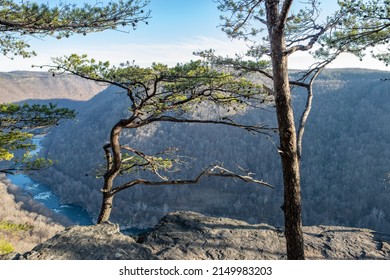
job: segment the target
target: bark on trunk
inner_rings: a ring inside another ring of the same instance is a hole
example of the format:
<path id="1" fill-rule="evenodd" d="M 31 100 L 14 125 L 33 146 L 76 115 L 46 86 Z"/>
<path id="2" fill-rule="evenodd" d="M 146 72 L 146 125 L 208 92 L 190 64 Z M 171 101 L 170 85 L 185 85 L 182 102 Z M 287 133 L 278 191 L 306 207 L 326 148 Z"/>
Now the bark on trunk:
<path id="1" fill-rule="evenodd" d="M 276 94 L 276 107 L 280 141 L 280 153 L 282 166 L 284 187 L 284 206 L 285 228 L 285 234 L 287 246 L 287 253 L 288 259 L 304 259 L 304 245 L 302 229 L 301 206 L 300 177 L 300 170 L 297 150 L 296 135 L 293 112 L 291 102 L 290 89 L 288 81 L 287 62 L 287 58 L 276 54 L 273 58 L 275 62 L 274 71 L 274 86 Z"/>
<path id="2" fill-rule="evenodd" d="M 304 245 L 302 229 L 301 206 L 300 175 L 299 160 L 297 150 L 297 142 L 294 118 L 291 102 L 291 95 L 288 74 L 288 59 L 285 49 L 284 28 L 280 28 L 279 9 L 276 1 L 267 1 L 267 13 L 268 29 L 271 46 L 271 57 L 273 69 L 273 76 L 276 110 L 279 130 L 280 144 L 280 152 L 282 167 L 284 187 L 284 203 L 285 233 L 288 259 L 304 259 Z"/>
<path id="3" fill-rule="evenodd" d="M 124 125 L 126 125 L 128 120 L 121 120 L 115 125 L 111 131 L 110 140 L 111 153 L 108 147 L 104 147 L 107 163 L 107 170 L 104 176 L 104 183 L 102 191 L 103 195 L 102 204 L 100 212 L 97 223 L 101 223 L 109 220 L 111 214 L 113 203 L 113 199 L 114 195 L 112 193 L 114 179 L 115 179 L 121 167 L 121 150 L 119 141 L 119 137 Z"/>
<path id="4" fill-rule="evenodd" d="M 103 222 L 108 221 L 111 214 L 113 203 L 113 196 L 108 193 L 103 193 L 103 197 L 102 204 L 99 216 L 97 222 L 99 224 Z"/>

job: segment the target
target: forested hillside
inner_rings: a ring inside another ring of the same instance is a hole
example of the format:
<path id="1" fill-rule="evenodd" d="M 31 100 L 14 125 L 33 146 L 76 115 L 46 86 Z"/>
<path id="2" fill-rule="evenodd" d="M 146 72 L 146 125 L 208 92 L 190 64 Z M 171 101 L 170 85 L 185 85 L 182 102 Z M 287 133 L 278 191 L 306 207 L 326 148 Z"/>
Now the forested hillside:
<path id="1" fill-rule="evenodd" d="M 49 210 L 41 204 L 36 202 L 30 197 L 7 180 L 4 175 L 0 175 L 0 197 L 1 201 L 0 210 L 0 255 L 12 252 L 23 252 L 31 249 L 39 243 L 44 241 L 60 231 L 64 229 L 62 225 L 70 223 L 64 219 Z"/>
<path id="2" fill-rule="evenodd" d="M 304 225 L 322 224 L 367 227 L 381 231 L 390 231 L 390 193 L 384 180 L 390 168 L 390 128 L 388 124 L 390 119 L 390 92 L 389 81 L 380 80 L 389 76 L 388 72 L 361 70 L 328 70 L 316 81 L 312 113 L 308 122 L 303 144 L 302 173 Z M 126 140 L 130 145 L 148 153 L 160 151 L 173 146 L 178 147 L 181 154 L 192 158 L 190 167 L 183 167 L 181 178 L 191 178 L 203 167 L 216 162 L 232 168 L 237 164 L 256 173 L 256 177 L 275 185 L 274 190 L 221 178 L 205 179 L 197 186 L 137 186 L 119 194 L 114 202 L 112 219 L 128 226 L 139 227 L 152 227 L 163 214 L 174 209 L 199 211 L 203 213 L 242 219 L 252 223 L 266 222 L 275 225 L 283 225 L 281 205 L 283 200 L 283 191 L 276 136 L 253 135 L 239 129 L 219 126 L 159 123 L 127 133 Z M 101 201 L 100 189 L 103 181 L 95 176 L 100 165 L 104 164 L 103 144 L 107 142 L 110 129 L 117 120 L 126 113 L 129 103 L 125 94 L 118 94 L 120 89 L 110 88 L 81 105 L 77 122 L 69 122 L 51 131 L 44 141 L 44 153 L 59 162 L 55 167 L 39 175 L 40 179 L 53 186 L 54 190 L 60 194 L 64 202 L 83 205 L 93 216 L 97 216 Z M 247 123 L 267 122 L 270 126 L 275 126 L 275 113 L 271 110 L 249 110 L 240 118 Z M 306 97 L 305 93 L 294 92 L 294 109 L 301 112 Z M 214 114 L 203 107 L 199 114 Z M 144 174 L 132 174 L 133 178 Z"/>
<path id="3" fill-rule="evenodd" d="M 61 99 L 78 100 L 88 100 L 97 93 L 103 90 L 105 87 L 94 82 L 88 81 L 72 75 L 58 75 L 53 77 L 52 73 L 43 72 L 13 71 L 15 72 L 0 72 L 0 103 L 18 102 L 32 99 L 33 100 Z"/>

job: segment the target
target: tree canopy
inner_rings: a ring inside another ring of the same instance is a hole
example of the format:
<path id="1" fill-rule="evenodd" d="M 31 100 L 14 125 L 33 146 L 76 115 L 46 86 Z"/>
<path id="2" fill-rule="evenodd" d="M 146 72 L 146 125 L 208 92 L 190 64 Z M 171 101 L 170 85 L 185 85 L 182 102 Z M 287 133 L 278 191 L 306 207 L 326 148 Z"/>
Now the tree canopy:
<path id="1" fill-rule="evenodd" d="M 390 1 L 386 0 L 373 0 L 369 1 L 355 0 L 342 0 L 337 2 L 340 7 L 339 14 L 343 15 L 339 23 L 333 28 L 333 32 L 319 39 L 321 46 L 315 53 L 320 59 L 331 55 L 335 56 L 341 52 L 347 52 L 355 54 L 361 60 L 368 54 L 379 60 L 384 62 L 388 66 L 390 62 Z"/>
<path id="2" fill-rule="evenodd" d="M 146 8 L 148 1 L 135 0 L 121 1 L 111 1 L 106 4 L 99 2 L 92 4 L 81 4 L 62 2 L 55 6 L 50 6 L 49 2 L 43 5 L 32 1 L 18 1 L 2 0 L 0 4 L 0 52 L 11 59 L 15 56 L 30 57 L 36 54 L 34 50 L 29 50 L 28 37 L 42 38 L 46 36 L 52 36 L 59 39 L 68 37 L 75 34 L 86 34 L 92 32 L 98 32 L 110 29 L 125 31 L 129 29 L 135 29 L 140 22 L 146 23 L 151 14 Z M 47 128 L 57 124 L 63 119 L 75 118 L 75 113 L 67 109 L 59 108 L 55 105 L 28 105 L 2 104 L 0 114 L 0 139 L 1 143 L 0 154 L 0 161 L 13 159 L 15 150 L 27 150 L 22 159 L 16 159 L 11 166 L 4 168 L 0 172 L 9 172 L 33 170 L 47 166 L 49 162 L 42 159 L 31 161 L 28 151 L 35 147 L 30 140 L 37 131 L 42 133 L 42 128 Z"/>
<path id="3" fill-rule="evenodd" d="M 47 36 L 52 36 L 59 39 L 68 37 L 74 34 L 81 34 L 85 35 L 92 32 L 98 32 L 110 29 L 135 29 L 139 23 L 143 22 L 147 24 L 147 20 L 150 16 L 150 11 L 145 9 L 149 1 L 136 0 L 118 1 L 111 1 L 106 4 L 99 2 L 92 4 L 83 3 L 83 5 L 79 5 L 75 3 L 62 2 L 56 6 L 50 6 L 49 2 L 46 4 L 39 4 L 32 1 L 19 2 L 8 0 L 2 0 L 0 3 L 0 51 L 5 55 L 10 57 L 15 56 L 29 57 L 35 55 L 35 51 L 31 51 L 27 39 L 29 36 L 40 38 Z"/>

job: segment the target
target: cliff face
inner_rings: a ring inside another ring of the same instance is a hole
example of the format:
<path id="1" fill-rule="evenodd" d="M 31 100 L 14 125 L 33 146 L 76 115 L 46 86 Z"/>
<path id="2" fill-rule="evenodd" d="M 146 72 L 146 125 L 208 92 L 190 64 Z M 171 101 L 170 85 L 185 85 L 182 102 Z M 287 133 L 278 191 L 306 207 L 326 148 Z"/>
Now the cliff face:
<path id="1" fill-rule="evenodd" d="M 109 223 L 86 227 L 75 226 L 67 229 L 23 255 L 13 255 L 14 259 L 29 260 L 57 259 L 144 259 L 205 260 L 286 259 L 285 241 L 282 229 L 263 224 L 250 224 L 233 219 L 209 217 L 193 212 L 174 212 L 163 217 L 153 230 L 137 238 L 126 236 L 120 233 L 117 225 Z M 330 226 L 312 226 L 304 228 L 307 259 L 336 259 L 341 260 L 350 259 L 390 259 L 390 235 L 381 234 L 371 230 L 364 229 Z"/>

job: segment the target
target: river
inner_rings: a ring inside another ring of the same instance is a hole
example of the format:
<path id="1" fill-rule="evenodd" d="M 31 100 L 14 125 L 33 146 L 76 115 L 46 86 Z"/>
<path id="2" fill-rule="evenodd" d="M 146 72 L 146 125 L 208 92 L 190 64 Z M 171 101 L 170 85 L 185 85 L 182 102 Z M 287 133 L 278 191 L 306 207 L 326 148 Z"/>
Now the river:
<path id="1" fill-rule="evenodd" d="M 41 183 L 25 174 L 20 174 L 12 175 L 8 174 L 7 177 L 13 184 L 21 188 L 24 192 L 32 197 L 36 201 L 43 204 L 48 208 L 57 213 L 66 217 L 75 224 L 80 225 L 93 225 L 92 220 L 86 211 L 81 206 L 69 204 L 61 204 L 59 196 L 52 191 L 49 185 Z M 148 231 L 149 229 L 127 228 L 122 228 L 121 232 L 128 235 L 138 235 Z M 43 139 L 43 136 L 35 136 L 32 140 L 36 147 L 32 154 L 37 154 L 42 147 L 39 142 Z"/>
<path id="2" fill-rule="evenodd" d="M 31 178 L 27 175 L 23 174 L 18 174 L 14 175 L 7 175 L 8 179 L 10 179 L 12 183 L 18 186 L 26 192 L 29 195 L 34 198 L 37 202 L 41 203 L 50 209 L 66 217 L 74 223 L 80 225 L 91 225 L 92 221 L 87 212 L 81 207 L 77 205 L 65 204 L 61 204 L 59 196 L 52 192 L 51 188 L 47 185 L 41 183 Z M 33 138 L 33 143 L 38 147 L 31 154 L 37 154 L 41 148 L 40 142 L 44 136 L 37 136 Z"/>

